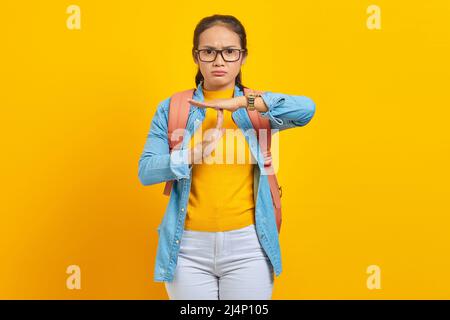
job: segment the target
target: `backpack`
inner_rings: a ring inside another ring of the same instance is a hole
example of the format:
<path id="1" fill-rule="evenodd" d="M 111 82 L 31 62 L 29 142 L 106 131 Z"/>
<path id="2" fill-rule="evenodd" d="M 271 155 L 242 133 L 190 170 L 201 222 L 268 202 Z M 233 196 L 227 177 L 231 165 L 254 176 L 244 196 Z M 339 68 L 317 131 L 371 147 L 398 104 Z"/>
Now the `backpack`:
<path id="1" fill-rule="evenodd" d="M 272 202 L 274 209 L 274 213 L 278 232 L 279 234 L 282 220 L 281 209 L 281 204 L 282 188 L 278 184 L 278 182 L 272 166 L 271 151 L 271 133 L 270 120 L 261 116 L 260 112 L 256 110 L 251 111 L 247 109 L 247 112 L 254 128 L 263 154 L 265 159 L 264 166 L 269 169 L 268 179 L 272 198 Z M 190 109 L 190 105 L 187 99 L 189 98 L 193 98 L 194 89 L 189 89 L 184 91 L 178 92 L 172 95 L 170 99 L 168 122 L 168 135 L 169 147 L 170 153 L 174 148 L 176 149 L 180 147 L 183 136 L 178 136 L 178 139 L 172 139 L 172 133 L 177 129 L 186 128 L 187 121 Z M 267 129 L 267 145 L 259 140 L 259 129 Z M 169 196 L 173 185 L 173 179 L 166 182 L 163 194 L 164 194 Z M 251 92 L 258 94 L 262 94 L 264 92 L 249 89 L 244 87 L 244 93 L 245 95 Z"/>

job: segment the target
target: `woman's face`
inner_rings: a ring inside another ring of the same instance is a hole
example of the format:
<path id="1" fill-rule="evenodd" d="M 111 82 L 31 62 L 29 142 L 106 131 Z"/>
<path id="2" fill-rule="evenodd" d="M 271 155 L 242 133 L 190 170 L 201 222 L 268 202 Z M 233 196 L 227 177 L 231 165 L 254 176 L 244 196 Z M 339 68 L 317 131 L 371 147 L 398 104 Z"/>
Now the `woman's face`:
<path id="1" fill-rule="evenodd" d="M 235 77 L 239 74 L 241 66 L 245 61 L 244 52 L 241 52 L 239 60 L 232 62 L 225 61 L 221 54 L 217 53 L 215 60 L 211 62 L 204 62 L 198 59 L 198 53 L 194 59 L 195 63 L 199 65 L 199 68 L 204 78 L 204 82 L 203 87 L 208 90 L 220 90 L 234 88 L 235 84 Z M 239 36 L 234 32 L 224 26 L 216 25 L 202 32 L 199 38 L 199 45 L 197 50 L 204 49 L 224 49 L 228 47 L 232 48 L 241 49 Z M 225 75 L 215 75 L 213 71 L 225 71 Z"/>

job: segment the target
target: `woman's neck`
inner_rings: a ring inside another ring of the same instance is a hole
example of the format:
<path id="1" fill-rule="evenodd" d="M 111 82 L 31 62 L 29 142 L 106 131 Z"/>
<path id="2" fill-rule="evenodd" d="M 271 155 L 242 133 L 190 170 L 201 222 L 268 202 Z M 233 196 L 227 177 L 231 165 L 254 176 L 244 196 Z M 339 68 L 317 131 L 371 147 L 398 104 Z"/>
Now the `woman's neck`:
<path id="1" fill-rule="evenodd" d="M 232 83 L 221 86 L 212 86 L 209 84 L 203 82 L 203 89 L 209 91 L 225 91 L 230 90 L 235 88 L 235 84 L 233 81 Z"/>
<path id="2" fill-rule="evenodd" d="M 234 88 L 226 88 L 228 89 L 216 90 L 211 90 L 203 89 L 204 98 L 207 100 L 217 99 L 232 98 L 234 95 Z"/>

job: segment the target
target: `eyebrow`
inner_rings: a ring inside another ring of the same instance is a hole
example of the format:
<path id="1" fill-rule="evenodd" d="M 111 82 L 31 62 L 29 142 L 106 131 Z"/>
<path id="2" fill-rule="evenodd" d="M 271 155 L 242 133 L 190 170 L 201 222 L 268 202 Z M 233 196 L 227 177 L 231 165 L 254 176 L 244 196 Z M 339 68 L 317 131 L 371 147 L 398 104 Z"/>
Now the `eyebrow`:
<path id="1" fill-rule="evenodd" d="M 225 46 L 221 49 L 232 48 L 238 48 L 238 46 L 236 45 L 232 45 L 230 46 Z M 202 46 L 205 48 L 212 49 L 219 49 L 212 46 L 205 45 L 206 46 Z"/>

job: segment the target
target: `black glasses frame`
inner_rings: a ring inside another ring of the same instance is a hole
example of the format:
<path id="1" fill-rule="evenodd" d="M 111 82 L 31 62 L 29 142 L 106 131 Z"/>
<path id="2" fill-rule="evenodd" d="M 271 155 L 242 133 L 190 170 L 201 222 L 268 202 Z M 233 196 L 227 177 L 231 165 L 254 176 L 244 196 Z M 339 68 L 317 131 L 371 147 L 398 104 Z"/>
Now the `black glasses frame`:
<path id="1" fill-rule="evenodd" d="M 241 52 L 245 52 L 248 50 L 244 49 L 231 48 L 227 48 L 225 49 L 196 49 L 195 52 L 197 53 L 197 57 L 198 57 L 200 61 L 205 62 L 213 62 L 217 58 L 217 54 L 219 51 L 224 61 L 229 62 L 233 62 L 238 61 L 241 57 Z M 225 59 L 224 54 L 223 56 L 223 51 L 225 51 L 226 50 L 239 50 L 239 55 L 237 59 L 235 60 L 229 60 Z M 200 57 L 200 52 L 203 51 L 214 51 L 215 53 L 214 57 L 211 61 L 207 60 L 202 60 Z"/>

